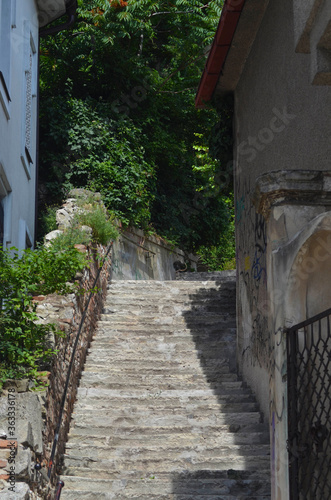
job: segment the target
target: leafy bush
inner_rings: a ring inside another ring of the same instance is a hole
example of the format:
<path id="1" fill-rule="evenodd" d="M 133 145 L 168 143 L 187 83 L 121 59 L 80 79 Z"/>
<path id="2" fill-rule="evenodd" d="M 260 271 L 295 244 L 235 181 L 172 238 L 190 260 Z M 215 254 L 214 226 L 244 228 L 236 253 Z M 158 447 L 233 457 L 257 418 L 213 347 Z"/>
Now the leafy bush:
<path id="1" fill-rule="evenodd" d="M 78 244 L 79 245 L 83 245 L 87 246 L 91 242 L 91 238 L 90 234 L 83 230 L 78 227 L 70 227 L 51 241 L 51 247 L 54 251 L 59 252 L 65 252 L 69 248 L 74 248 L 74 245 Z"/>
<path id="2" fill-rule="evenodd" d="M 33 295 L 55 293 L 63 294 L 74 290 L 74 285 L 67 282 L 73 279 L 77 271 L 83 270 L 86 265 L 86 257 L 74 249 L 68 249 L 64 252 L 59 252 L 53 248 L 41 247 L 33 251 L 29 249 L 21 252 L 14 248 L 0 251 L 0 300 L 1 304 L 0 313 L 0 370 L 2 379 L 9 378 L 36 377 L 37 371 L 45 362 L 49 361 L 54 352 L 53 348 L 49 343 L 49 336 L 51 332 L 58 334 L 58 332 L 53 324 L 44 325 L 38 323 L 38 317 L 36 313 L 36 305 L 33 301 Z"/>
<path id="3" fill-rule="evenodd" d="M 112 219 L 107 218 L 105 211 L 100 205 L 91 211 L 87 211 L 80 214 L 77 217 L 80 223 L 87 226 L 91 227 L 92 231 L 92 239 L 97 242 L 101 243 L 103 245 L 107 245 L 110 240 L 115 240 L 118 236 L 118 232 L 114 225 L 114 223 Z"/>
<path id="4" fill-rule="evenodd" d="M 196 253 L 200 256 L 200 262 L 208 266 L 209 271 L 227 270 L 236 269 L 235 250 L 235 229 L 234 216 L 233 197 L 230 197 L 225 200 L 228 206 L 231 214 L 231 220 L 229 225 L 225 231 L 218 237 L 218 240 L 215 245 L 209 246 L 201 245 Z"/>

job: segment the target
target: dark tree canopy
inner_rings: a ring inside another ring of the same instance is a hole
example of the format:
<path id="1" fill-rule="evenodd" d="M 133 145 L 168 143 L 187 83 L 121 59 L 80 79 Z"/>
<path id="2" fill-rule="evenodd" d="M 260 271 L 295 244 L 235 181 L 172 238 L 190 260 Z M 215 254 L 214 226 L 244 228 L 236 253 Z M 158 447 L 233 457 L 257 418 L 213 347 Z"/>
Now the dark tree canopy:
<path id="1" fill-rule="evenodd" d="M 56 203 L 70 186 L 86 186 L 101 192 L 108 207 L 127 223 L 138 225 L 144 229 L 153 227 L 157 232 L 189 250 L 196 250 L 202 245 L 218 245 L 221 232 L 227 231 L 230 218 L 228 195 L 231 191 L 231 181 L 221 192 L 219 178 L 227 168 L 227 158 L 231 143 L 225 155 L 215 153 L 213 158 L 207 153 L 211 128 L 219 120 L 215 109 L 195 110 L 194 98 L 206 59 L 206 54 L 214 36 L 221 12 L 223 1 L 175 0 L 80 0 L 77 21 L 73 30 L 60 32 L 56 36 L 44 38 L 41 43 L 41 136 L 40 159 L 41 202 Z"/>

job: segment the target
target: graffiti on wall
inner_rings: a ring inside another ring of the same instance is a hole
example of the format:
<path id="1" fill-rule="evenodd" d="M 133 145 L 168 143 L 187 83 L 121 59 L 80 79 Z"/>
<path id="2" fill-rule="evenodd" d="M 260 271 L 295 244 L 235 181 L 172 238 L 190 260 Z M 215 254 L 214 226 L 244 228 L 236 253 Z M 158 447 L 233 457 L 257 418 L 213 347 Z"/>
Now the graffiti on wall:
<path id="1" fill-rule="evenodd" d="M 242 346 L 245 352 L 249 349 L 252 363 L 258 363 L 263 367 L 268 363 L 270 344 L 268 331 L 267 290 L 267 231 L 266 222 L 263 215 L 257 213 L 251 199 L 252 194 L 250 180 L 245 178 L 241 175 L 238 182 L 236 196 L 238 201 L 236 205 L 238 211 L 236 216 L 237 224 L 237 263 L 239 271 L 241 286 L 245 286 L 245 291 L 241 295 L 241 302 L 246 301 L 242 306 L 242 314 L 249 315 L 242 320 L 243 328 L 250 331 L 243 332 L 243 338 L 249 338 L 249 345 Z"/>

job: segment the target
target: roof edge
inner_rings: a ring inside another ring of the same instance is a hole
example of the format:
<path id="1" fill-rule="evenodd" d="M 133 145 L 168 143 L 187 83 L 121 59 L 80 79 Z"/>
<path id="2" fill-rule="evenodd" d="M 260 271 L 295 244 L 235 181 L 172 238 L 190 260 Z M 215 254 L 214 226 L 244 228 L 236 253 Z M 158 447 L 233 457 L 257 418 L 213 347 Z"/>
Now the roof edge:
<path id="1" fill-rule="evenodd" d="M 222 69 L 228 54 L 239 20 L 242 11 L 246 0 L 225 0 L 217 30 L 207 59 L 202 77 L 200 81 L 195 100 L 195 104 L 197 108 L 204 108 L 207 102 L 211 100 L 213 94 L 215 89 Z"/>
<path id="2" fill-rule="evenodd" d="M 234 92 L 240 79 L 244 67 L 252 47 L 269 2 L 269 0 L 225 0 L 221 17 L 213 43 L 211 48 L 197 92 L 195 101 L 197 108 L 203 108 L 210 101 L 214 94 L 221 95 Z"/>

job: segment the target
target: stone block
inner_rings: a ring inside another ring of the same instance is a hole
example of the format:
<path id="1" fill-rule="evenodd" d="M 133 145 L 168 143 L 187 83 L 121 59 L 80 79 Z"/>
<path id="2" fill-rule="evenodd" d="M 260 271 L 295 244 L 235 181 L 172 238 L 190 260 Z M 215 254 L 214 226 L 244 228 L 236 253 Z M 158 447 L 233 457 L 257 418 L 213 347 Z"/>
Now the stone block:
<path id="1" fill-rule="evenodd" d="M 14 486 L 13 485 L 14 491 L 9 490 L 10 486 L 9 483 L 5 488 L 0 491 L 0 500 L 29 500 L 30 496 L 30 489 L 28 485 L 28 484 L 21 482 L 16 482 Z"/>
<path id="2" fill-rule="evenodd" d="M 16 420 L 17 436 L 18 442 L 26 446 L 28 446 L 36 452 L 41 453 L 43 448 L 42 433 L 43 424 L 41 414 L 41 405 L 37 394 L 33 393 L 23 393 L 17 395 L 17 405 Z"/>

